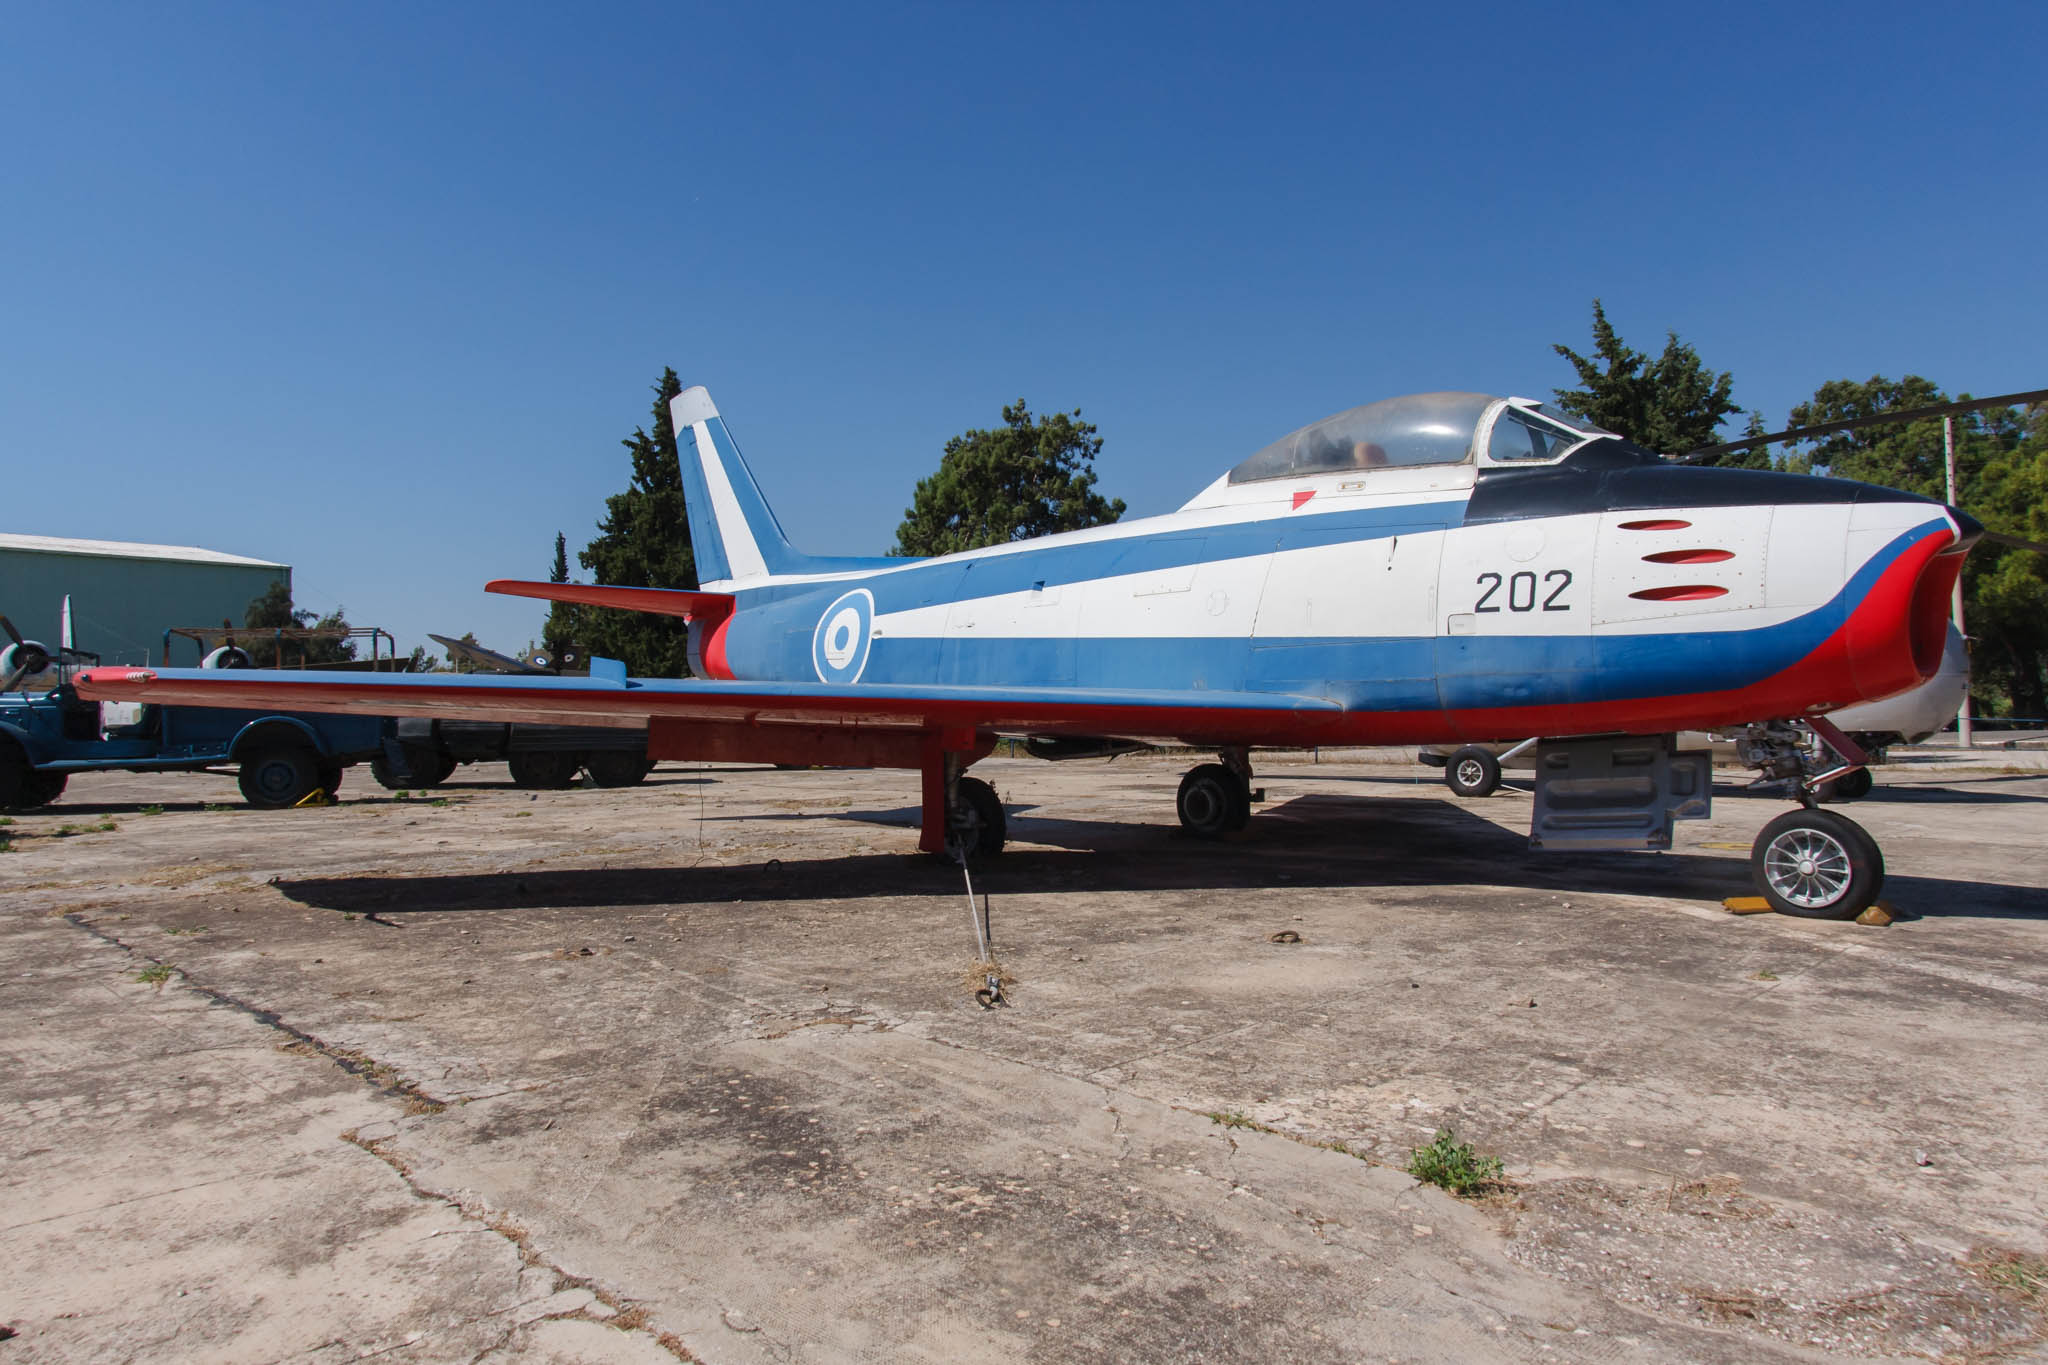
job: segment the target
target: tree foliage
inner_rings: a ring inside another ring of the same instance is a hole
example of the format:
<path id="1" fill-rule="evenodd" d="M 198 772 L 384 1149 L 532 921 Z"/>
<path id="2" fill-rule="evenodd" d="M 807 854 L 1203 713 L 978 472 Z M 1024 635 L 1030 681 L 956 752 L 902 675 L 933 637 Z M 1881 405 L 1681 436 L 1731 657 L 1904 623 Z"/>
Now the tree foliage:
<path id="1" fill-rule="evenodd" d="M 1094 425 L 1081 420 L 1080 410 L 1034 417 L 1022 398 L 1001 410 L 1004 426 L 988 430 L 973 429 L 947 440 L 938 471 L 919 482 L 899 529 L 892 554 L 911 556 L 932 556 L 1113 522 L 1126 510 L 1122 499 L 1105 500 L 1095 490 L 1093 463 L 1103 444 Z"/>
<path id="2" fill-rule="evenodd" d="M 1795 443 L 1803 460 L 1814 472 L 1940 497 L 1944 496 L 1945 476 L 1941 418 L 1930 418 L 1908 424 L 1884 424 Z M 1823 384 L 1812 399 L 1793 408 L 1787 425 L 1801 428 L 1950 402 L 1940 388 L 1923 377 L 1909 374 L 1897 382 L 1876 375 L 1864 383 L 1840 379 Z M 1972 464 L 1981 464 L 1982 451 L 1971 452 Z"/>
<path id="3" fill-rule="evenodd" d="M 294 606 L 290 590 L 281 578 L 248 603 L 245 613 L 246 634 L 235 642 L 250 654 L 258 667 L 311 667 L 355 660 L 355 643 L 347 638 L 296 640 L 264 639 L 264 632 L 309 628 L 345 630 L 349 628 L 342 605 L 324 617 Z"/>
<path id="4" fill-rule="evenodd" d="M 669 367 L 654 388 L 652 431 L 640 427 L 622 443 L 630 454 L 631 478 L 628 489 L 607 499 L 607 514 L 598 524 L 598 534 L 577 557 L 601 584 L 694 590 L 698 585 L 669 401 L 682 391 L 677 374 Z M 558 603 L 550 613 L 542 638 L 551 651 L 572 640 L 589 655 L 623 660 L 632 675 L 655 677 L 688 677 L 687 624 L 678 618 L 601 608 L 574 608 Z M 558 564 L 566 578 L 565 556 L 558 545 Z"/>
<path id="5" fill-rule="evenodd" d="M 1717 374 L 1703 364 L 1695 350 L 1669 331 L 1662 355 L 1653 358 L 1626 345 L 1606 317 L 1601 300 L 1593 300 L 1594 353 L 1590 358 L 1560 344 L 1552 348 L 1573 365 L 1583 388 L 1553 391 L 1560 407 L 1651 450 L 1677 455 L 1716 443 L 1720 420 L 1741 410 L 1731 401 L 1732 377 L 1728 371 Z M 1760 452 L 1739 452 L 1703 462 L 1768 467 L 1768 456 Z"/>

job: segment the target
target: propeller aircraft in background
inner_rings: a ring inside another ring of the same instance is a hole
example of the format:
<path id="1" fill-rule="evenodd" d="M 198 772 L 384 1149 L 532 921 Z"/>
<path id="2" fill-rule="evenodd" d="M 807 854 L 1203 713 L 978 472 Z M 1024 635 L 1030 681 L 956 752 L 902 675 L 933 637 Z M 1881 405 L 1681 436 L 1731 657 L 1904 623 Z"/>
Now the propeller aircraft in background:
<path id="1" fill-rule="evenodd" d="M 1172 513 L 927 559 L 812 557 L 791 547 L 708 393 L 699 386 L 672 401 L 701 591 L 497 581 L 489 591 L 687 618 L 694 679 L 628 679 L 621 664 L 593 658 L 588 678 L 93 668 L 77 684 L 87 697 L 647 728 L 650 758 L 905 768 L 922 774 L 922 849 L 991 855 L 1007 837 L 1002 804 L 967 769 L 1009 736 L 1056 760 L 1169 743 L 1216 752 L 1181 779 L 1176 810 L 1188 833 L 1210 839 L 1248 824 L 1254 748 L 1459 743 L 1541 736 L 1531 843 L 1544 848 L 1670 847 L 1673 820 L 1706 816 L 1711 786 L 1707 756 L 1677 751 L 1678 730 L 1742 728 L 1745 758 L 1801 801 L 1760 833 L 1751 860 L 1761 891 L 1781 912 L 1848 917 L 1863 909 L 1883 882 L 1882 853 L 1860 825 L 1814 805 L 1814 791 L 1860 766 L 1864 757 L 1823 713 L 1911 689 L 1940 669 L 1952 586 L 1981 527 L 1965 513 L 1911 493 L 1832 479 L 1675 463 L 1535 401 L 1456 391 L 1370 402 L 1300 429 L 1246 458 Z"/>

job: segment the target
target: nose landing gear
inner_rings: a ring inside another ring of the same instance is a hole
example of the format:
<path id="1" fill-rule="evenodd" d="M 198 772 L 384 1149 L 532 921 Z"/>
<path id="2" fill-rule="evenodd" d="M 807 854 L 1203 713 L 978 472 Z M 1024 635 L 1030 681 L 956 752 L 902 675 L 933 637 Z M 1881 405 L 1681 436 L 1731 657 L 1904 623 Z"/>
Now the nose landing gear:
<path id="1" fill-rule="evenodd" d="M 1817 809 L 1822 794 L 1848 787 L 1852 793 L 1868 792 L 1869 779 L 1862 750 L 1823 717 L 1813 716 L 1802 722 L 1821 743 L 1811 746 L 1797 727 L 1785 721 L 1750 725 L 1738 746 L 1744 760 L 1763 774 L 1753 786 L 1786 784 L 1803 808 L 1779 816 L 1766 825 L 1751 848 L 1751 868 L 1756 887 L 1776 912 L 1804 918 L 1851 919 L 1870 906 L 1882 889 L 1885 876 L 1884 858 L 1875 840 L 1861 825 L 1835 812 Z"/>

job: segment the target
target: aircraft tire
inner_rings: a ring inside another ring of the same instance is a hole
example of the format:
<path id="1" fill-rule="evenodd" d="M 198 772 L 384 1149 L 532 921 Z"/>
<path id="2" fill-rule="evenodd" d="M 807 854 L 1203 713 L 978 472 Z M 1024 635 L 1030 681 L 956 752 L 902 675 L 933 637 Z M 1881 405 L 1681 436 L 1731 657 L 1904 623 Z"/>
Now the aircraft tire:
<path id="1" fill-rule="evenodd" d="M 949 843 L 956 836 L 966 836 L 970 857 L 988 857 L 1001 853 L 1006 841 L 1006 816 L 999 797 L 989 784 L 979 779 L 963 776 L 955 783 L 955 796 L 947 814 Z"/>
<path id="2" fill-rule="evenodd" d="M 1500 785 L 1501 769 L 1498 759 L 1491 751 L 1479 746 L 1465 746 L 1454 752 L 1447 761 L 1444 772 L 1445 783 L 1453 792 L 1462 797 L 1477 798 L 1491 795 Z"/>
<path id="3" fill-rule="evenodd" d="M 247 804 L 258 809 L 283 809 L 295 806 L 321 785 L 322 772 L 317 755 L 311 749 L 301 746 L 277 745 L 255 749 L 241 760 L 238 776 L 238 785 Z"/>
<path id="4" fill-rule="evenodd" d="M 1227 833 L 1244 828 L 1249 820 L 1249 793 L 1245 782 L 1222 764 L 1203 764 L 1191 769 L 1182 779 L 1176 799 L 1176 812 L 1183 828 L 1193 837 L 1206 840 L 1216 839 Z"/>
<path id="5" fill-rule="evenodd" d="M 1859 768 L 1825 785 L 1822 800 L 1830 802 L 1853 802 L 1868 796 L 1874 786 L 1874 779 L 1867 768 Z"/>
<path id="6" fill-rule="evenodd" d="M 1881 890 L 1885 876 L 1884 860 L 1875 840 L 1858 823 L 1831 811 L 1802 809 L 1785 813 L 1768 823 L 1757 837 L 1751 852 L 1752 875 L 1758 889 L 1776 912 L 1796 917 L 1820 919 L 1853 919 L 1869 906 Z"/>

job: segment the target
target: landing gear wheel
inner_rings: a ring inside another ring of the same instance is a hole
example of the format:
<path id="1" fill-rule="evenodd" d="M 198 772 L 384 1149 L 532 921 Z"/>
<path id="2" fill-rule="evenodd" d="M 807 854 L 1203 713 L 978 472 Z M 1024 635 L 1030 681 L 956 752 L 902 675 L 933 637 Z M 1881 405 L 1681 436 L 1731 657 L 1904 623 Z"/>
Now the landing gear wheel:
<path id="1" fill-rule="evenodd" d="M 259 809 L 281 809 L 293 807 L 321 785 L 322 774 L 317 755 L 309 748 L 282 746 L 255 750 L 241 760 L 237 784 L 249 805 Z"/>
<path id="2" fill-rule="evenodd" d="M 1477 746 L 1465 746 L 1453 753 L 1446 763 L 1444 779 L 1450 790 L 1463 797 L 1477 798 L 1491 795 L 1500 785 L 1501 769 L 1498 759 L 1490 750 Z"/>
<path id="3" fill-rule="evenodd" d="M 59 772 L 33 771 L 28 774 L 23 804 L 27 808 L 38 808 L 54 802 L 65 790 L 68 780 L 67 774 Z"/>
<path id="4" fill-rule="evenodd" d="M 507 759 L 513 784 L 523 788 L 556 790 L 565 789 L 573 785 L 577 771 L 582 765 L 582 756 L 574 753 L 543 751 L 528 751 L 511 753 Z"/>
<path id="5" fill-rule="evenodd" d="M 619 788 L 640 784 L 654 767 L 643 753 L 628 751 L 597 751 L 588 755 L 586 767 L 594 784 L 601 788 Z"/>
<path id="6" fill-rule="evenodd" d="M 1752 848 L 1751 861 L 1754 882 L 1775 911 L 1792 916 L 1821 919 L 1852 919 L 1869 906 L 1882 888 L 1885 872 L 1882 854 L 1873 838 L 1856 823 L 1836 813 L 1820 810 L 1797 810 L 1779 816 L 1764 827 Z"/>
<path id="7" fill-rule="evenodd" d="M 1821 793 L 1821 800 L 1831 802 L 1852 802 L 1866 797 L 1874 787 L 1874 778 L 1867 768 L 1859 768 L 1833 780 L 1825 785 Z"/>
<path id="8" fill-rule="evenodd" d="M 982 780 L 963 776 L 956 780 L 954 794 L 947 811 L 948 844 L 965 842 L 969 857 L 993 856 L 1002 852 L 1006 839 L 1006 815 L 994 788 Z"/>
<path id="9" fill-rule="evenodd" d="M 1183 829 L 1198 839 L 1212 840 L 1245 827 L 1249 820 L 1250 802 L 1248 787 L 1243 779 L 1222 764 L 1204 764 L 1191 769 L 1183 778 L 1177 795 L 1176 810 Z"/>

